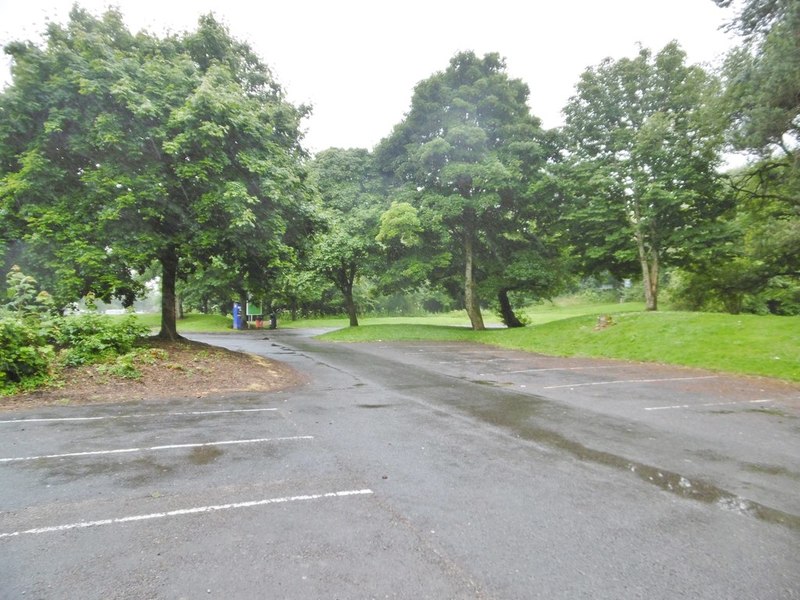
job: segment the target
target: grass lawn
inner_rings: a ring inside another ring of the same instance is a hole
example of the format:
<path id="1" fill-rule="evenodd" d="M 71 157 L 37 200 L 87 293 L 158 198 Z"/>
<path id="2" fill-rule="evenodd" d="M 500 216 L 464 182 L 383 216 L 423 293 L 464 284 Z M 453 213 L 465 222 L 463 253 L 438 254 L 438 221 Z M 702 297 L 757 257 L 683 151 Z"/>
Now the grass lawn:
<path id="1" fill-rule="evenodd" d="M 502 347 L 559 356 L 603 357 L 691 366 L 742 374 L 757 375 L 800 381 L 800 317 L 786 317 L 677 312 L 598 312 L 564 318 L 555 317 L 521 329 L 492 329 L 482 332 L 474 332 L 467 328 L 417 325 L 376 325 L 344 329 L 327 334 L 322 338 L 330 341 L 407 340 L 454 340 L 484 343 Z M 598 314 L 611 314 L 613 324 L 602 329 L 596 329 Z"/>
<path id="2" fill-rule="evenodd" d="M 224 316 L 217 314 L 208 315 L 199 313 L 189 313 L 185 318 L 178 321 L 177 326 L 178 331 L 184 333 L 207 333 L 225 331 L 232 331 L 232 320 L 230 316 Z M 144 314 L 136 314 L 137 320 L 148 326 L 156 333 L 160 330 L 161 317 L 160 313 L 148 313 Z M 115 316 L 111 318 L 124 318 Z"/>
<path id="3" fill-rule="evenodd" d="M 528 327 L 511 330 L 499 327 L 499 319 L 485 314 L 488 331 L 473 332 L 464 311 L 419 317 L 384 317 L 360 319 L 361 327 L 349 329 L 347 318 L 316 319 L 292 321 L 279 317 L 279 328 L 338 328 L 322 338 L 331 341 L 422 340 L 479 342 L 503 347 L 560 356 L 602 357 L 692 366 L 735 373 L 765 376 L 800 381 L 800 317 L 785 317 L 660 311 L 655 313 L 644 312 L 642 303 L 610 304 L 546 304 L 535 306 L 527 311 Z M 230 316 L 190 314 L 178 322 L 178 332 L 232 332 Z M 161 315 L 138 315 L 141 321 L 157 330 Z M 611 315 L 613 324 L 603 329 L 595 329 L 600 314 Z"/>

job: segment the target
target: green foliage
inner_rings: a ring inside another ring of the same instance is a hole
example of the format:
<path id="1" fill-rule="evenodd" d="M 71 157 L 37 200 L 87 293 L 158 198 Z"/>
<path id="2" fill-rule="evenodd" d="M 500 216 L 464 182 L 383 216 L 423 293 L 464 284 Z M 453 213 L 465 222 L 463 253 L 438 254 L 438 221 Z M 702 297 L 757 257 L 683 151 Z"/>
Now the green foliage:
<path id="1" fill-rule="evenodd" d="M 0 393 L 10 393 L 18 389 L 27 389 L 46 382 L 58 366 L 73 366 L 104 361 L 131 352 L 136 341 L 149 333 L 149 328 L 130 315 L 123 319 L 115 320 L 92 313 L 78 316 L 57 317 L 52 314 L 52 301 L 48 293 L 37 291 L 37 281 L 14 266 L 7 276 L 8 302 L 0 308 Z M 119 365 L 120 372 L 126 369 L 125 359 Z"/>
<path id="2" fill-rule="evenodd" d="M 600 357 L 691 366 L 742 374 L 757 375 L 800 381 L 800 350 L 796 342 L 800 337 L 800 318 L 766 316 L 668 312 L 608 312 L 596 310 L 587 315 L 565 318 L 549 315 L 546 323 L 519 329 L 494 329 L 483 332 L 470 331 L 466 328 L 419 325 L 366 325 L 359 330 L 345 329 L 324 335 L 323 339 L 334 341 L 421 340 L 478 342 L 508 348 L 559 356 Z M 598 314 L 610 314 L 615 326 L 596 330 Z"/>
<path id="3" fill-rule="evenodd" d="M 311 165 L 322 198 L 324 226 L 314 237 L 310 260 L 313 271 L 333 284 L 341 294 L 352 325 L 358 325 L 357 308 L 354 296 L 354 287 L 359 276 L 375 270 L 378 254 L 377 234 L 379 217 L 385 206 L 383 182 L 376 172 L 371 153 L 362 149 L 351 149 L 345 150 L 332 148 L 318 154 Z"/>
<path id="4" fill-rule="evenodd" d="M 417 209 L 409 203 L 393 201 L 390 207 L 380 216 L 380 225 L 376 240 L 386 246 L 393 244 L 398 244 L 402 247 L 406 248 L 419 246 L 421 242 L 420 235 L 423 229 Z"/>
<path id="5" fill-rule="evenodd" d="M 790 176 L 791 167 L 786 160 L 767 159 L 730 175 L 727 193 L 736 199 L 736 206 L 719 220 L 718 228 L 726 234 L 715 243 L 696 250 L 691 259 L 682 268 L 670 292 L 679 307 L 697 310 L 724 310 L 731 313 L 768 311 L 777 314 L 795 314 L 791 290 L 800 286 L 800 215 Z"/>
<path id="6" fill-rule="evenodd" d="M 549 281 L 538 279 L 504 279 L 505 266 L 513 262 L 521 246 L 529 254 L 546 248 L 542 225 L 545 220 L 544 200 L 537 194 L 544 165 L 554 154 L 547 137 L 526 104 L 530 90 L 521 80 L 508 77 L 504 60 L 496 53 L 479 57 L 471 51 L 454 55 L 445 71 L 433 75 L 416 86 L 408 115 L 379 146 L 375 153 L 383 171 L 397 178 L 403 197 L 385 214 L 380 238 L 403 268 L 393 270 L 404 277 L 417 276 L 416 284 L 424 283 L 424 277 L 435 283 L 444 283 L 455 292 L 454 283 L 461 283 L 463 300 L 474 329 L 484 328 L 479 295 L 480 283 L 489 294 L 520 288 L 548 287 Z M 415 218 L 425 229 L 420 233 Z M 543 257 L 548 260 L 552 254 L 545 251 Z"/>
<path id="7" fill-rule="evenodd" d="M 53 348 L 37 330 L 34 326 L 19 317 L 0 311 L 0 393 L 21 382 L 25 379 L 45 375 L 55 355 Z"/>
<path id="8" fill-rule="evenodd" d="M 157 348 L 135 348 L 129 352 L 114 357 L 107 362 L 97 366 L 98 372 L 125 379 L 140 379 L 143 375 L 138 365 L 147 364 L 154 364 L 159 361 L 163 361 L 168 358 L 168 354 L 165 350 Z"/>
<path id="9" fill-rule="evenodd" d="M 722 140 L 722 121 L 718 114 L 719 82 L 700 67 L 685 65 L 685 53 L 673 42 L 656 54 L 643 48 L 635 59 L 607 60 L 583 73 L 577 87 L 577 93 L 567 105 L 565 134 L 570 158 L 559 171 L 565 206 L 566 235 L 585 272 L 608 270 L 620 278 L 633 276 L 637 270 L 642 275 L 648 308 L 656 310 L 660 269 L 690 262 L 696 250 L 716 244 L 721 234 L 715 221 L 730 205 L 730 199 L 721 193 L 720 178 L 716 170 Z"/>
<path id="10" fill-rule="evenodd" d="M 800 4 L 795 0 L 745 0 L 737 5 L 739 13 L 730 27 L 745 36 L 742 45 L 729 53 L 722 72 L 727 86 L 719 109 L 729 116 L 728 139 L 732 147 L 758 157 L 757 161 L 731 176 L 731 187 L 737 201 L 737 210 L 730 223 L 735 229 L 734 247 L 723 254 L 729 264 L 725 269 L 740 298 L 741 310 L 766 311 L 782 314 L 794 312 L 797 301 L 792 291 L 800 284 L 800 107 L 797 100 L 800 95 Z M 716 0 L 719 4 L 728 5 L 730 0 Z"/>
<path id="11" fill-rule="evenodd" d="M 100 362 L 111 357 L 129 353 L 137 340 L 149 334 L 149 328 L 137 321 L 136 317 L 131 315 L 120 321 L 114 321 L 102 315 L 90 314 L 64 318 L 56 331 L 55 338 L 57 346 L 62 349 L 61 359 L 67 367 Z"/>
<path id="12" fill-rule="evenodd" d="M 777 150 L 789 155 L 797 155 L 796 143 L 800 134 L 799 107 L 797 100 L 800 84 L 800 6 L 795 0 L 747 0 L 733 25 L 745 36 L 743 45 L 729 53 L 724 70 L 728 85 L 725 98 L 732 113 L 730 121 L 731 140 L 736 148 L 759 152 L 763 158 L 772 158 Z"/>
<path id="13" fill-rule="evenodd" d="M 99 365 L 97 367 L 98 372 L 102 374 L 106 374 L 125 379 L 140 379 L 143 373 L 137 367 L 135 363 L 135 355 L 129 353 L 124 355 L 116 357 L 113 362 Z"/>
<path id="14" fill-rule="evenodd" d="M 217 257 L 229 268 L 227 284 L 250 290 L 267 285 L 311 226 L 313 190 L 308 184 L 300 144 L 300 122 L 308 109 L 289 104 L 266 66 L 211 16 L 203 17 L 194 32 L 160 38 L 144 32 L 134 35 L 125 28 L 120 13 L 112 9 L 98 19 L 75 7 L 66 26 L 50 25 L 42 49 L 29 43 L 14 43 L 5 48 L 12 58 L 13 82 L 0 96 L 0 240 L 15 241 L 8 247 L 53 290 L 60 308 L 91 292 L 104 301 L 116 295 L 128 306 L 143 288 L 136 275 L 158 262 L 162 277 L 162 334 L 175 336 L 175 283 L 180 277 Z"/>
<path id="15" fill-rule="evenodd" d="M 51 307 L 51 298 L 44 292 L 38 292 L 36 279 L 24 274 L 18 266 L 13 266 L 7 277 L 7 302 L 0 307 L 0 392 L 11 388 L 27 379 L 40 379 L 48 373 L 51 362 L 55 355 L 53 347 L 49 342 L 50 328 L 54 322 L 49 311 Z"/>

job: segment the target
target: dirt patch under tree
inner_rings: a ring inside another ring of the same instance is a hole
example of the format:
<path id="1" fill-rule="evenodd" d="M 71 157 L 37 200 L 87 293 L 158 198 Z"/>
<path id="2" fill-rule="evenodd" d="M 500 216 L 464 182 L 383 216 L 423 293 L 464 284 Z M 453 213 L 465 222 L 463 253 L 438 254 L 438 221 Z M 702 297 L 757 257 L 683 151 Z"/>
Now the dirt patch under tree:
<path id="1" fill-rule="evenodd" d="M 187 340 L 174 342 L 151 339 L 142 345 L 143 356 L 135 361 L 135 367 L 142 374 L 134 379 L 112 375 L 107 365 L 90 365 L 66 369 L 55 386 L 8 397 L 0 397 L 0 409 L 21 408 L 55 405 L 75 405 L 106 402 L 138 401 L 143 399 L 200 398 L 214 394 L 241 392 L 265 392 L 281 390 L 297 384 L 302 380 L 299 374 L 286 365 L 260 357 Z"/>

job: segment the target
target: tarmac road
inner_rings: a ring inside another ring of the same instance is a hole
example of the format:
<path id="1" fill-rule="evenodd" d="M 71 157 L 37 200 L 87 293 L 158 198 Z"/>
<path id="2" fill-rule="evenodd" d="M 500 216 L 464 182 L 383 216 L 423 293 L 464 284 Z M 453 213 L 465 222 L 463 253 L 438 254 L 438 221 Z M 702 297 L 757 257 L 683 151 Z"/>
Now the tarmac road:
<path id="1" fill-rule="evenodd" d="M 0 413 L 0 598 L 414 598 L 628 598 L 771 599 L 800 597 L 800 386 L 693 370 L 618 362 L 550 358 L 471 345 L 445 344 L 325 344 L 310 338 L 310 332 L 282 331 L 191 337 L 287 362 L 306 376 L 305 384 L 278 394 L 245 394 L 164 403 L 149 402 Z"/>

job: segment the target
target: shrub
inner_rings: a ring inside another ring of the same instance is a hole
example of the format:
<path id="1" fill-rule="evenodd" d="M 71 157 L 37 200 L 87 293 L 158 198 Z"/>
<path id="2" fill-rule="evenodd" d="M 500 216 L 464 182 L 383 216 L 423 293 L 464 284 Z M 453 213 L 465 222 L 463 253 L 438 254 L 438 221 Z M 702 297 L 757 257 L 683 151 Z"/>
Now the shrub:
<path id="1" fill-rule="evenodd" d="M 136 341 L 149 333 L 149 328 L 139 322 L 131 315 L 119 322 L 93 313 L 79 316 L 66 317 L 61 320 L 55 331 L 55 338 L 57 346 L 62 349 L 62 361 L 67 366 L 74 366 L 99 362 L 118 355 L 125 355 L 132 350 Z"/>
<path id="2" fill-rule="evenodd" d="M 9 391 L 25 379 L 41 377 L 49 372 L 49 367 L 54 355 L 53 347 L 48 343 L 50 329 L 54 321 L 51 313 L 52 303 L 50 296 L 44 292 L 37 293 L 35 279 L 24 274 L 19 267 L 14 266 L 7 275 L 6 303 L 0 306 L 0 391 Z"/>
<path id="3" fill-rule="evenodd" d="M 54 356 L 53 346 L 49 345 L 35 326 L 16 315 L 3 311 L 0 315 L 0 390 L 6 389 L 26 378 L 38 376 L 45 374 L 49 371 L 49 366 Z"/>

